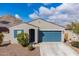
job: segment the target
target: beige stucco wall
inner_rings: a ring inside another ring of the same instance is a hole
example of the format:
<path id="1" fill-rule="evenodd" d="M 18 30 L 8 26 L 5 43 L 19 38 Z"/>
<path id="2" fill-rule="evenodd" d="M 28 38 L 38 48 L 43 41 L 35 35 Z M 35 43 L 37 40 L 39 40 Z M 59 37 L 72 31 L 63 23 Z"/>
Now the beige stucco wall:
<path id="1" fill-rule="evenodd" d="M 57 30 L 63 30 L 64 28 L 55 24 L 51 23 L 48 22 L 40 19 L 36 20 L 33 20 L 35 21 L 29 22 L 29 23 L 39 27 L 40 29 L 44 29 Z"/>
<path id="2" fill-rule="evenodd" d="M 35 42 L 37 42 L 37 37 L 36 37 L 38 29 L 38 28 L 28 24 L 24 23 L 22 23 L 22 24 L 14 26 L 9 28 L 10 31 L 9 36 L 10 34 L 11 43 L 17 43 L 17 39 L 15 38 L 14 37 L 14 30 L 21 30 L 19 29 L 25 30 L 23 31 L 29 34 L 29 29 L 35 29 L 35 34 L 36 32 L 35 37 Z"/>

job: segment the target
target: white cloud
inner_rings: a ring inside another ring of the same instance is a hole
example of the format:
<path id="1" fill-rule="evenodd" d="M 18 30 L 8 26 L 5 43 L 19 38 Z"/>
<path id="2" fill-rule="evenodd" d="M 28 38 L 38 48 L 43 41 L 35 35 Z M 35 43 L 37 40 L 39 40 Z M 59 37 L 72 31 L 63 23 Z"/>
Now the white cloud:
<path id="1" fill-rule="evenodd" d="M 43 6 L 40 7 L 38 11 L 37 9 L 39 17 L 43 17 L 42 18 L 46 17 L 48 20 L 49 21 L 54 22 L 61 25 L 64 25 L 68 23 L 76 20 L 79 21 L 79 4 L 78 3 L 74 4 L 76 3 L 67 3 L 69 4 L 66 3 L 64 4 L 63 4 L 59 6 L 56 8 L 50 7 L 52 8 L 47 8 Z M 35 15 L 37 15 L 36 13 Z"/>
<path id="2" fill-rule="evenodd" d="M 42 16 L 48 16 L 52 15 L 55 8 L 52 7 L 49 9 L 45 7 L 41 6 L 39 9 L 39 15 Z"/>
<path id="3" fill-rule="evenodd" d="M 15 17 L 20 19 L 21 17 L 17 14 L 15 14 Z"/>
<path id="4" fill-rule="evenodd" d="M 52 7 L 49 9 L 45 7 L 42 6 L 38 9 L 40 10 L 35 10 L 34 8 L 34 13 L 30 14 L 29 17 L 34 19 L 37 18 L 41 17 L 41 18 L 52 15 L 54 11 L 55 8 Z"/>
<path id="5" fill-rule="evenodd" d="M 63 24 L 67 24 L 68 23 L 76 20 L 79 21 L 79 10 L 78 12 L 79 8 L 79 4 L 64 4 L 60 5 L 59 7 L 57 7 L 55 12 L 54 15 L 53 15 L 47 18 L 52 19 L 49 21 L 54 20 L 56 21 L 56 23 Z"/>
<path id="6" fill-rule="evenodd" d="M 65 24 L 64 22 L 68 23 L 72 21 L 75 21 L 76 20 L 79 21 L 79 4 L 63 4 L 60 6 L 56 8 L 57 11 L 56 11 L 56 13 L 53 15 L 56 16 L 56 19 L 55 20 L 59 19 L 59 21 L 61 21 L 61 23 L 60 24 Z M 58 13 L 56 14 L 56 13 Z M 63 14 L 63 15 L 62 15 Z M 53 16 L 52 16 L 53 17 Z M 52 18 L 53 19 L 53 18 Z"/>
<path id="7" fill-rule="evenodd" d="M 28 16 L 32 19 L 36 19 L 40 17 L 35 13 L 31 14 Z"/>

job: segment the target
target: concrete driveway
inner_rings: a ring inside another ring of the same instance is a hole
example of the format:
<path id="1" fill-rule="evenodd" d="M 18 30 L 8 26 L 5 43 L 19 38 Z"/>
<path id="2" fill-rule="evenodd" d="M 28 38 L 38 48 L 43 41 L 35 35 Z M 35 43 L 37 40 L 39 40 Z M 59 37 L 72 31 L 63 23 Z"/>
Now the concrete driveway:
<path id="1" fill-rule="evenodd" d="M 46 42 L 42 42 L 44 43 L 40 43 L 40 52 L 41 56 L 78 56 L 78 54 L 71 48 L 63 43 L 57 42 L 50 42 L 52 43 L 48 42 L 49 43 Z"/>

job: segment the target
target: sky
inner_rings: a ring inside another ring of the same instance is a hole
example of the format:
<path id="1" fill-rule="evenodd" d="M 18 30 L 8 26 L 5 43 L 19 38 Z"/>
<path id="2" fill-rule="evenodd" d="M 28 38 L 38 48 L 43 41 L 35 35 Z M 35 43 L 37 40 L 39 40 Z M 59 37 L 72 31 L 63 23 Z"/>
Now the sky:
<path id="1" fill-rule="evenodd" d="M 19 17 L 24 21 L 29 21 L 31 18 L 28 16 L 31 14 L 36 10 L 40 10 L 38 9 L 42 6 L 49 8 L 51 7 L 51 6 L 56 8 L 58 6 L 62 4 L 60 3 L 56 4 L 58 3 L 49 4 L 49 6 L 45 3 L 46 4 L 38 3 L 3 3 L 1 4 L 0 2 L 0 16 L 8 14 Z"/>
<path id="2" fill-rule="evenodd" d="M 79 21 L 79 4 L 77 3 L 5 3 L 7 4 L 3 3 L 1 4 L 0 2 L 0 16 L 9 14 L 10 15 L 14 16 L 21 19 L 25 22 L 27 22 L 38 18 L 42 18 L 48 21 L 56 23 L 60 25 L 65 25 L 73 21 Z"/>

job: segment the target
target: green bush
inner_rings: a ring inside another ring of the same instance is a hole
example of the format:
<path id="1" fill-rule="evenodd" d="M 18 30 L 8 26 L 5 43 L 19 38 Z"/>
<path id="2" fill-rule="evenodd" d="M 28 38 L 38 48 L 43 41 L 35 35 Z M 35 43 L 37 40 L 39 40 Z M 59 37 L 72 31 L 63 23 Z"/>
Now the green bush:
<path id="1" fill-rule="evenodd" d="M 23 33 L 18 34 L 17 37 L 18 43 L 22 45 L 24 47 L 28 46 L 29 42 L 29 37 L 27 33 L 21 32 Z"/>
<path id="2" fill-rule="evenodd" d="M 2 34 L 4 33 L 0 33 L 0 46 L 2 44 L 4 35 Z"/>
<path id="3" fill-rule="evenodd" d="M 35 49 L 32 44 L 29 44 L 28 47 L 29 50 L 31 51 Z"/>
<path id="4" fill-rule="evenodd" d="M 75 47 L 79 48 L 79 41 L 74 41 L 70 43 L 72 44 L 71 45 L 74 47 Z"/>

